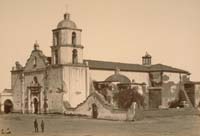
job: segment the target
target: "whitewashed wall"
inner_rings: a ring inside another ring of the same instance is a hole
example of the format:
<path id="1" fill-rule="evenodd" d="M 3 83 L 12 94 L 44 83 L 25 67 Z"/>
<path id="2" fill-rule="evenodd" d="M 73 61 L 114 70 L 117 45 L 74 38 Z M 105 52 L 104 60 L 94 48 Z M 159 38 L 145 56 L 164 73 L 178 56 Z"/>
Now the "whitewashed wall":
<path id="1" fill-rule="evenodd" d="M 71 106 L 71 107 L 75 107 L 82 102 L 87 98 L 87 81 L 86 70 L 88 70 L 84 67 L 76 67 L 71 66 L 67 67 L 64 67 L 63 70 L 63 77 L 65 92 L 64 96 L 64 100 L 69 102 Z"/>

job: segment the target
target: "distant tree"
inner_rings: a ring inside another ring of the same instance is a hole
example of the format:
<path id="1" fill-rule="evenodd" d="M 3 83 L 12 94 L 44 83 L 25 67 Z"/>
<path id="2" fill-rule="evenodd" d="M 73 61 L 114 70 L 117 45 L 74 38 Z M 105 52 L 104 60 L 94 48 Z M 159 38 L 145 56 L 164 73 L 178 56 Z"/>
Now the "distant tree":
<path id="1" fill-rule="evenodd" d="M 139 105 L 138 106 L 144 107 L 144 96 L 142 96 L 142 95 L 138 93 L 137 88 L 131 88 L 127 89 L 123 89 L 119 91 L 120 92 L 115 94 L 113 99 L 115 100 L 118 105 L 119 108 L 126 110 L 130 107 L 133 102 L 135 102 Z"/>

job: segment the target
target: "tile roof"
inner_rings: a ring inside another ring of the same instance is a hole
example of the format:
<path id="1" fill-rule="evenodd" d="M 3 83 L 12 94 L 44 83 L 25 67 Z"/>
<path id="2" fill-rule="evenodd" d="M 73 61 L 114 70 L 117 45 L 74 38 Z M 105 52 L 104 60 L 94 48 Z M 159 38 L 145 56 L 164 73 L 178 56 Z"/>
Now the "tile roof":
<path id="1" fill-rule="evenodd" d="M 123 63 L 117 62 L 102 61 L 96 60 L 84 60 L 84 62 L 87 62 L 90 69 L 105 70 L 116 70 L 114 69 L 119 68 L 121 72 L 122 71 L 126 71 L 143 72 L 166 72 L 179 73 L 190 74 L 189 72 L 184 70 L 180 69 L 165 65 L 161 64 L 158 64 L 147 66 L 142 65 L 138 64 Z"/>
<path id="2" fill-rule="evenodd" d="M 84 60 L 84 62 L 88 62 L 89 68 L 92 69 L 108 70 L 116 70 L 114 69 L 118 68 L 122 71 L 133 71 L 142 72 L 146 72 L 148 71 L 148 67 L 142 66 L 144 65 L 134 64 L 123 63 L 117 62 L 111 62 L 105 61 L 89 60 Z"/>
<path id="3" fill-rule="evenodd" d="M 154 64 L 156 65 L 151 65 L 149 68 L 150 71 L 155 72 L 153 71 L 157 72 L 155 71 L 169 72 L 176 73 L 180 73 L 191 74 L 189 72 L 178 68 L 176 68 L 169 66 L 161 64 Z"/>

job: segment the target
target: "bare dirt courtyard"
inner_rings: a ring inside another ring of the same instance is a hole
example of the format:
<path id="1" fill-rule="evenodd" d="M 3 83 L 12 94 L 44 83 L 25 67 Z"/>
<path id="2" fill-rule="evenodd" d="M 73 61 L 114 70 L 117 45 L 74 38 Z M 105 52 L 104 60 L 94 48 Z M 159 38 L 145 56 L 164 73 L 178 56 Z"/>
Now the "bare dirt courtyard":
<path id="1" fill-rule="evenodd" d="M 4 129 L 10 128 L 12 134 L 0 134 L 0 135 L 11 136 L 200 136 L 200 116 L 178 116 L 174 117 L 156 118 L 150 118 L 139 121 L 132 122 L 118 121 L 114 121 L 98 120 L 90 119 L 75 117 L 69 117 L 61 115 L 33 115 L 11 114 L 2 114 L 0 117 L 0 129 Z M 39 133 L 34 133 L 34 127 L 33 123 L 35 118 L 37 118 L 39 125 Z M 43 118 L 45 125 L 45 131 L 46 132 L 42 133 L 40 127 L 40 123 Z"/>

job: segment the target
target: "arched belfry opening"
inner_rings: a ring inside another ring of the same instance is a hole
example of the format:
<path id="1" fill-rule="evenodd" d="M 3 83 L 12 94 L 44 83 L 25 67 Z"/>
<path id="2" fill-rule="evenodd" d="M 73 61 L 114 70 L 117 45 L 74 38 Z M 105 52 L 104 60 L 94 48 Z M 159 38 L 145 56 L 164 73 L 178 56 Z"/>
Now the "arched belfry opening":
<path id="1" fill-rule="evenodd" d="M 54 64 L 58 64 L 58 50 L 55 50 L 54 54 L 55 52 L 54 57 Z"/>
<path id="2" fill-rule="evenodd" d="M 74 64 L 78 63 L 78 53 L 77 49 L 73 49 L 72 54 L 72 63 Z"/>
<path id="3" fill-rule="evenodd" d="M 74 45 L 76 45 L 76 39 L 77 41 L 76 37 L 77 39 L 76 34 L 75 32 L 72 32 L 72 45 L 76 46 Z"/>

